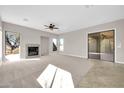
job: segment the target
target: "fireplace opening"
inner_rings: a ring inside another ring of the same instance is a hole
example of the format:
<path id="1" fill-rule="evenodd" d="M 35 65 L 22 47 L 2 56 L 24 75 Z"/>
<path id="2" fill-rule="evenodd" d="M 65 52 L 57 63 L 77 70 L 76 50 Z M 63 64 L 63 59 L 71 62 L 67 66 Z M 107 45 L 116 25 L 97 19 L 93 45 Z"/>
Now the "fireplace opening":
<path id="1" fill-rule="evenodd" d="M 39 55 L 39 47 L 28 47 L 28 56 L 34 56 Z"/>

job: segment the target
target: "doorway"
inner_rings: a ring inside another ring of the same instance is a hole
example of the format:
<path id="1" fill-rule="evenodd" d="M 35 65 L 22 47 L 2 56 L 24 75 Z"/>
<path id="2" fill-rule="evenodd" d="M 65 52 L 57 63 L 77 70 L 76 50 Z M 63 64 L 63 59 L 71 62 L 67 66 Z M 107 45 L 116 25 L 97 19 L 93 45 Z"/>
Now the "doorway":
<path id="1" fill-rule="evenodd" d="M 52 48 L 53 52 L 56 52 L 57 50 L 57 39 L 55 38 L 52 39 L 53 49 Z"/>
<path id="2" fill-rule="evenodd" d="M 115 56 L 114 58 L 115 52 L 114 48 L 115 50 L 115 37 L 114 30 L 108 30 L 110 31 L 105 31 L 101 32 L 88 34 L 88 58 L 95 59 L 103 60 L 108 61 L 114 62 Z"/>
<path id="3" fill-rule="evenodd" d="M 41 40 L 41 56 L 45 56 L 49 54 L 49 38 L 47 37 L 43 37 L 42 35 Z"/>
<path id="4" fill-rule="evenodd" d="M 11 60 L 12 62 L 15 61 L 20 60 L 20 33 L 18 32 L 5 31 L 5 60 L 10 62 Z"/>

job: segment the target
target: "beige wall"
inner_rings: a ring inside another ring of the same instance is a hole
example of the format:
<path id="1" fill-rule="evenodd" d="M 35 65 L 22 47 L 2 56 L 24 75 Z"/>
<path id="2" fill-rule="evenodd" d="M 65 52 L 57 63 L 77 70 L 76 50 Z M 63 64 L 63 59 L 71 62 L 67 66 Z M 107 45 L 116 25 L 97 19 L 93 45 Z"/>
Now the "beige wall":
<path id="1" fill-rule="evenodd" d="M 1 18 L 0 16 L 0 29 L 2 29 L 2 25 Z"/>
<path id="2" fill-rule="evenodd" d="M 83 38 L 81 38 L 86 36 L 81 32 L 73 31 L 75 32 L 70 32 L 60 35 L 60 38 L 64 38 L 64 51 L 63 52 L 59 52 L 67 55 L 80 56 L 81 57 L 82 56 L 86 56 L 84 55 L 83 55 L 82 51 L 83 53 L 82 48 L 86 45 L 83 45 L 82 41 L 83 43 Z"/>
<path id="3" fill-rule="evenodd" d="M 2 29 L 1 18 L 0 19 L 0 62 L 1 62 L 2 58 Z M 0 64 L 1 64 L 1 63 L 0 63 Z"/>
<path id="4" fill-rule="evenodd" d="M 3 27 L 3 41 L 5 41 L 5 31 L 19 32 L 20 34 L 20 54 L 21 58 L 25 58 L 26 56 L 26 44 L 40 44 L 41 35 L 42 36 L 49 37 L 50 39 L 50 43 L 49 41 L 50 45 L 49 52 L 52 52 L 52 47 L 51 49 L 52 45 L 51 40 L 53 38 L 58 38 L 58 36 L 54 34 L 46 32 L 42 32 L 44 31 L 34 29 L 21 26 L 9 23 L 4 22 L 2 23 Z M 3 42 L 3 55 L 6 55 L 4 54 L 5 52 L 5 42 Z"/>
<path id="5" fill-rule="evenodd" d="M 64 38 L 65 42 L 64 40 L 65 44 L 64 42 L 64 52 L 59 52 L 67 55 L 71 55 L 87 58 L 88 56 L 88 46 L 87 41 L 88 43 L 87 37 L 88 33 L 91 33 L 103 31 L 115 29 L 115 42 L 116 40 L 115 45 L 115 61 L 118 62 L 124 63 L 124 19 L 120 20 L 104 24 L 102 24 L 95 26 L 83 29 L 77 30 L 78 31 L 68 32 L 60 35 L 60 38 Z"/>

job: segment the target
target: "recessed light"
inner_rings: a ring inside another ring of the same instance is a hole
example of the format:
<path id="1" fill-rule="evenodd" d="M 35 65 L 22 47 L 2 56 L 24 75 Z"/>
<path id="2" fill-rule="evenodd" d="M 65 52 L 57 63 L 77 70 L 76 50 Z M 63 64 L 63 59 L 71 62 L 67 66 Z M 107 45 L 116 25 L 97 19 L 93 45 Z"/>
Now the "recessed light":
<path id="1" fill-rule="evenodd" d="M 30 21 L 26 18 L 24 18 L 23 21 L 27 22 Z"/>
<path id="2" fill-rule="evenodd" d="M 85 8 L 89 8 L 93 7 L 93 5 L 85 5 Z"/>

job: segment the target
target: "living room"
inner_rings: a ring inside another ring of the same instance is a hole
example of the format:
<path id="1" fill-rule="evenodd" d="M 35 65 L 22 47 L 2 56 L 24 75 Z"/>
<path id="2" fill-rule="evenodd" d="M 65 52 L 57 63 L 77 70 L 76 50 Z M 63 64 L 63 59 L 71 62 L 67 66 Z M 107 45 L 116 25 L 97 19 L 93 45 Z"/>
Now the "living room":
<path id="1" fill-rule="evenodd" d="M 124 26 L 124 16 L 123 9 L 124 11 L 124 6 L 120 5 L 115 6 L 115 5 L 79 5 L 72 6 L 67 5 L 61 6 L 52 6 L 48 5 L 44 6 L 40 5 L 21 5 L 23 6 L 15 5 L 0 5 L 0 12 L 1 16 L 0 21 L 0 67 L 0 87 L 8 88 L 54 88 L 58 88 L 69 87 L 73 88 L 102 87 L 120 87 L 120 88 L 124 87 L 123 73 L 124 69 L 124 41 L 123 37 L 124 31 L 123 32 Z M 60 76 L 66 81 L 58 83 Z M 47 70 L 54 68 L 53 74 L 51 75 L 51 72 Z M 58 71 L 62 73 L 62 76 L 61 75 Z M 49 75 L 53 77 L 49 78 Z M 44 79 L 48 78 L 48 80 Z M 43 82 L 47 82 L 47 84 Z M 108 69 L 108 71 L 105 70 Z"/>

